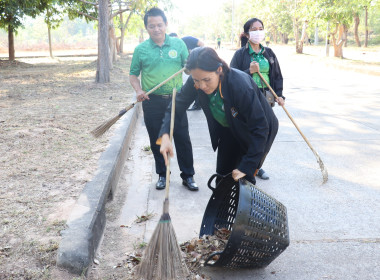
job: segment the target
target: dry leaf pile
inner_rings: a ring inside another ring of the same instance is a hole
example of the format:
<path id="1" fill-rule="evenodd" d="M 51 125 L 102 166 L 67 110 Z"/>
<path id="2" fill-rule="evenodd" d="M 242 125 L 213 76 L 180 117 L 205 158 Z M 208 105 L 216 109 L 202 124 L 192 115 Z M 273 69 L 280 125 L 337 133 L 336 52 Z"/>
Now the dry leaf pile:
<path id="1" fill-rule="evenodd" d="M 185 242 L 180 245 L 181 249 L 184 253 L 184 259 L 190 271 L 194 274 L 198 274 L 201 268 L 212 253 L 218 252 L 222 252 L 226 246 L 231 233 L 231 231 L 225 228 L 217 229 L 214 233 L 214 235 L 205 235 L 200 238 L 194 238 L 190 241 Z M 208 263 L 211 264 L 215 263 L 219 259 L 219 255 L 215 255 Z"/>

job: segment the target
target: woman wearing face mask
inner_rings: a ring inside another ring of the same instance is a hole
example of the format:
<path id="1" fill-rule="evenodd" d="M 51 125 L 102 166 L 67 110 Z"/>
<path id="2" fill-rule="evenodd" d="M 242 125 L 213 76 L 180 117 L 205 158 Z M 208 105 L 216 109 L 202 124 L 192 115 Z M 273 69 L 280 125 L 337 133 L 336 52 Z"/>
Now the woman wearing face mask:
<path id="1" fill-rule="evenodd" d="M 242 33 L 240 37 L 241 41 L 241 48 L 235 52 L 230 64 L 231 67 L 241 70 L 250 75 L 263 93 L 269 90 L 256 72 L 260 72 L 264 78 L 276 93 L 279 98 L 275 101 L 282 107 L 285 103 L 285 98 L 282 94 L 283 88 L 283 79 L 277 58 L 273 51 L 269 48 L 265 47 L 261 44 L 265 37 L 265 32 L 263 23 L 260 19 L 252 18 L 244 24 L 244 33 Z M 266 180 L 270 178 L 263 169 L 260 169 L 257 175 L 262 179 Z"/>
<path id="2" fill-rule="evenodd" d="M 218 149 L 216 168 L 216 172 L 221 175 L 226 175 L 232 172 L 232 177 L 237 180 L 243 177 L 255 184 L 255 173 L 263 163 L 270 149 L 278 130 L 278 121 L 272 109 L 252 79 L 242 71 L 230 68 L 224 61 L 220 59 L 215 50 L 207 47 L 201 47 L 193 50 L 188 58 L 186 66 L 191 75 L 176 97 L 176 121 L 181 119 L 185 114 L 188 107 L 198 95 L 199 101 L 207 120 L 212 146 L 214 150 Z M 171 104 L 166 112 L 160 132 L 161 151 L 167 163 L 167 152 L 173 157 L 173 148 L 169 138 L 170 115 L 171 109 Z"/>

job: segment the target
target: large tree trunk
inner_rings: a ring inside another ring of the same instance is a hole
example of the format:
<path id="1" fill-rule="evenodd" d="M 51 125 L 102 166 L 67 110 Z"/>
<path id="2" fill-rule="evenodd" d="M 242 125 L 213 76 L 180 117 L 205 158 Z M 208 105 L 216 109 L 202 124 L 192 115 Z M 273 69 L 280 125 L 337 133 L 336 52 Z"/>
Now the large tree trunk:
<path id="1" fill-rule="evenodd" d="M 355 22 L 354 29 L 354 35 L 356 43 L 358 47 L 361 47 L 361 45 L 358 33 L 358 28 L 360 23 L 360 19 L 358 14 L 355 14 L 354 21 Z"/>
<path id="2" fill-rule="evenodd" d="M 368 47 L 368 9 L 366 5 L 365 7 L 365 38 L 364 47 Z"/>
<path id="3" fill-rule="evenodd" d="M 114 27 L 112 21 L 110 21 L 109 28 L 109 39 L 110 57 L 110 69 L 113 69 L 113 63 L 116 62 L 117 58 L 116 49 L 116 39 Z"/>
<path id="4" fill-rule="evenodd" d="M 54 58 L 53 56 L 52 49 L 51 34 L 51 30 L 48 24 L 48 35 L 49 49 L 50 57 L 53 58 Z"/>
<path id="5" fill-rule="evenodd" d="M 15 59 L 15 53 L 14 38 L 14 34 L 13 27 L 10 25 L 8 25 L 8 45 L 9 57 L 9 61 L 14 61 Z"/>
<path id="6" fill-rule="evenodd" d="M 300 54 L 304 53 L 303 52 L 303 47 L 306 36 L 307 35 L 306 30 L 308 23 L 308 21 L 304 21 L 302 31 L 301 39 L 298 40 L 298 43 L 296 40 L 296 52 Z M 297 37 L 296 39 L 298 39 Z M 297 33 L 298 35 L 298 32 Z"/>
<path id="7" fill-rule="evenodd" d="M 343 31 L 344 47 L 347 47 L 348 39 L 347 41 L 348 37 L 348 29 L 346 25 L 343 25 L 344 31 Z"/>
<path id="8" fill-rule="evenodd" d="M 345 41 L 344 36 L 344 25 L 342 24 L 337 24 L 335 32 L 334 32 L 332 37 L 334 49 L 334 57 L 338 57 L 343 58 L 343 46 Z M 338 32 L 338 38 L 335 37 L 335 36 Z"/>
<path id="9" fill-rule="evenodd" d="M 109 25 L 108 0 L 99 0 L 99 5 L 98 28 L 99 28 L 98 35 L 98 54 L 96 78 L 96 82 L 103 83 L 110 82 L 110 65 L 109 40 L 109 35 L 108 33 L 109 29 Z"/>

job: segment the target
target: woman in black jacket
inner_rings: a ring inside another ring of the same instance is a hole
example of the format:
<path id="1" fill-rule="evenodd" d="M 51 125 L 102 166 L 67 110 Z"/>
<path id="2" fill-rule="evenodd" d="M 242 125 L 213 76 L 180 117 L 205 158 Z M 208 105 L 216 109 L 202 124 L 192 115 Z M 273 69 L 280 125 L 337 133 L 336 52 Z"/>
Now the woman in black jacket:
<path id="1" fill-rule="evenodd" d="M 193 50 L 188 59 L 186 66 L 191 75 L 176 97 L 176 123 L 184 116 L 188 107 L 194 100 L 198 96 L 202 108 L 207 120 L 213 149 L 218 149 L 216 171 L 219 175 L 225 175 L 232 172 L 232 177 L 237 180 L 243 177 L 255 184 L 255 175 L 263 163 L 270 149 L 278 130 L 278 121 L 272 109 L 252 79 L 240 70 L 230 68 L 217 54 L 212 48 L 202 47 Z M 169 138 L 171 104 L 166 112 L 160 132 L 161 151 L 167 163 L 167 152 L 173 157 L 173 148 Z"/>
<path id="2" fill-rule="evenodd" d="M 283 79 L 277 58 L 273 51 L 269 47 L 265 47 L 260 43 L 264 40 L 265 36 L 264 26 L 262 21 L 256 18 L 252 18 L 244 24 L 244 32 L 240 35 L 241 43 L 241 48 L 235 52 L 230 64 L 230 67 L 241 70 L 250 75 L 263 93 L 267 92 L 271 95 L 265 85 L 257 73 L 260 72 L 264 78 L 276 93 L 280 97 L 276 100 L 280 106 L 285 105 L 285 98 L 282 94 L 283 88 Z M 258 176 L 263 179 L 270 179 L 263 169 L 260 169 L 257 175 Z"/>

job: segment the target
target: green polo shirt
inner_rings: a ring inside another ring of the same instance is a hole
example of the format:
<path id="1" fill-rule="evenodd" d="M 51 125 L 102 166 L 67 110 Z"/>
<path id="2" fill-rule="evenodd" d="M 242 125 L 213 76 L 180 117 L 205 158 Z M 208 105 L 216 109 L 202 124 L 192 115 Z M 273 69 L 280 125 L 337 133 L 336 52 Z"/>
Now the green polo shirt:
<path id="1" fill-rule="evenodd" d="M 188 56 L 188 51 L 184 42 L 180 39 L 166 35 L 164 43 L 160 48 L 151 38 L 141 43 L 135 48 L 130 69 L 130 75 L 134 75 L 138 77 L 141 72 L 141 85 L 143 90 L 147 92 L 148 91 L 165 80 L 172 75 L 182 69 Z M 174 86 L 178 90 L 182 87 L 182 75 L 178 75 L 173 79 L 164 84 L 153 93 L 159 95 L 172 94 Z"/>
<path id="2" fill-rule="evenodd" d="M 270 84 L 269 73 L 269 63 L 267 59 L 265 58 L 263 54 L 264 48 L 261 44 L 260 46 L 261 48 L 259 52 L 259 53 L 254 52 L 250 44 L 248 44 L 249 46 L 249 53 L 251 57 L 251 61 L 255 61 L 259 63 L 260 71 L 260 72 L 266 81 Z M 258 86 L 259 88 L 266 87 L 265 83 L 261 81 L 260 77 L 257 73 L 253 73 L 252 77 L 255 82 Z"/>
<path id="3" fill-rule="evenodd" d="M 209 103 L 209 107 L 212 114 L 215 120 L 219 122 L 223 127 L 229 127 L 229 125 L 227 121 L 226 116 L 224 109 L 224 102 L 220 94 L 219 90 L 215 91 L 217 92 L 208 95 L 210 101 Z"/>

